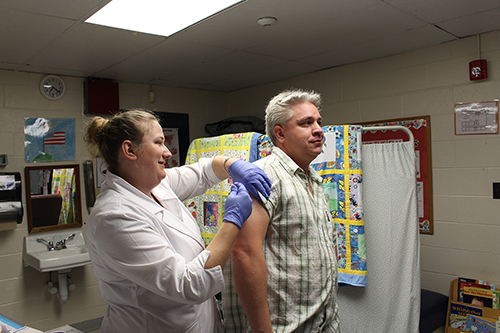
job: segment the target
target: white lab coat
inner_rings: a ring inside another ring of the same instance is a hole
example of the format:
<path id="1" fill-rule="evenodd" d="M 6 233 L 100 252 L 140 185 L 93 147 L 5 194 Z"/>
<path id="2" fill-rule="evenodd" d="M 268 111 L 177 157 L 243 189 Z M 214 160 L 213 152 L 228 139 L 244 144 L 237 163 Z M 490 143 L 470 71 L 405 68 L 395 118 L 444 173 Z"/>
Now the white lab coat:
<path id="1" fill-rule="evenodd" d="M 121 178 L 108 172 L 95 206 L 90 215 L 87 227 L 87 244 L 102 296 L 109 304 L 101 329 L 103 333 L 186 332 L 207 333 L 224 332 L 214 296 L 225 288 L 221 266 L 210 269 L 203 269 L 210 252 L 205 249 L 198 225 L 181 201 L 201 194 L 220 181 L 212 170 L 212 159 L 202 159 L 199 163 L 167 170 L 167 176 L 152 192 L 164 208 Z"/>

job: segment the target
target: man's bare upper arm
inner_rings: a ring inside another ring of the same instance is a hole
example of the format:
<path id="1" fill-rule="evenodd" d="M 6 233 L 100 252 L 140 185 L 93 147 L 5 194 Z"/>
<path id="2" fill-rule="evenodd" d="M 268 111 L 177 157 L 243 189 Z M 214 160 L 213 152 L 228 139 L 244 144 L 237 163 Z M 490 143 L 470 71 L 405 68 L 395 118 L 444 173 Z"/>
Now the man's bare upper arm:
<path id="1" fill-rule="evenodd" d="M 252 207 L 252 213 L 243 225 L 233 246 L 233 251 L 244 251 L 248 254 L 256 250 L 262 251 L 262 247 L 267 231 L 269 223 L 269 216 L 263 204 L 252 196 L 253 200 Z"/>

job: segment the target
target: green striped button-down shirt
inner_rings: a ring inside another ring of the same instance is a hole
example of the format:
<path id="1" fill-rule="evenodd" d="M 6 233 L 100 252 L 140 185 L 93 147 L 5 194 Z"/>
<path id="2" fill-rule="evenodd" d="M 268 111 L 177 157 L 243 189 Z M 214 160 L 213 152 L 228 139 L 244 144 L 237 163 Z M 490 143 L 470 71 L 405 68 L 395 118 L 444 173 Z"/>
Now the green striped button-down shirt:
<path id="1" fill-rule="evenodd" d="M 334 227 L 322 189 L 322 177 L 310 166 L 307 174 L 282 151 L 275 146 L 271 155 L 256 162 L 266 173 L 272 181 L 271 196 L 263 203 L 269 214 L 270 221 L 263 247 L 267 265 L 268 301 L 273 329 L 274 333 L 297 332 L 340 332 L 337 299 L 337 270 L 335 250 L 336 238 Z M 229 266 L 225 270 L 226 280 L 226 289 L 223 294 L 224 314 L 227 333 L 252 332 L 236 296 Z M 308 178 L 311 184 L 314 195 L 308 190 Z"/>

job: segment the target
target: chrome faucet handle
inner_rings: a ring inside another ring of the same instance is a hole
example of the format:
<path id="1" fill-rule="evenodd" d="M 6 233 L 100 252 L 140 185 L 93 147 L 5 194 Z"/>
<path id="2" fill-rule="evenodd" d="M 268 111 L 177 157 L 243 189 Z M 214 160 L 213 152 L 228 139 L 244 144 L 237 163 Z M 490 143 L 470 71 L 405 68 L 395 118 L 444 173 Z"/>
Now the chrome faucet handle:
<path id="1" fill-rule="evenodd" d="M 66 242 L 73 239 L 75 236 L 74 232 L 73 234 L 72 234 L 66 238 L 62 240 L 57 242 L 55 246 L 56 251 L 57 250 L 64 249 L 68 248 L 66 246 Z"/>
<path id="2" fill-rule="evenodd" d="M 36 241 L 39 243 L 45 244 L 47 247 L 49 251 L 51 251 L 55 250 L 55 247 L 53 241 L 48 241 L 43 238 L 36 238 Z"/>
<path id="3" fill-rule="evenodd" d="M 65 239 L 64 242 L 69 241 L 67 240 L 71 240 L 76 236 L 74 232 L 73 234 L 72 234 Z"/>

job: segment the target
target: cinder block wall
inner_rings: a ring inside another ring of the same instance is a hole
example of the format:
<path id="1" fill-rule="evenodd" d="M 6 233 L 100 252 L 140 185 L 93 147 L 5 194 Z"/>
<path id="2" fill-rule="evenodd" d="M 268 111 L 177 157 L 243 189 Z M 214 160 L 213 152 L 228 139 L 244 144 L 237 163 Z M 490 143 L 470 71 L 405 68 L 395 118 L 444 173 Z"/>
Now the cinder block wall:
<path id="1" fill-rule="evenodd" d="M 101 297 L 93 271 L 92 265 L 72 269 L 69 274 L 78 288 L 69 292 L 69 297 L 66 305 L 61 305 L 56 295 L 48 295 L 46 284 L 50 279 L 49 273 L 41 273 L 30 267 L 23 267 L 22 254 L 23 238 L 28 234 L 25 197 L 25 188 L 23 188 L 23 203 L 25 214 L 23 222 L 16 230 L 0 232 L 0 313 L 23 325 L 29 325 L 42 331 L 103 316 L 108 305 Z M 64 77 L 68 92 L 59 101 L 50 101 L 43 98 L 39 92 L 39 82 L 44 75 L 4 71 L 0 71 L 0 150 L 0 154 L 8 154 L 9 165 L 0 168 L 0 172 L 20 172 L 24 181 L 24 167 L 34 164 L 24 162 L 24 117 L 74 118 L 76 122 L 76 157 L 74 161 L 57 162 L 62 164 L 78 163 L 82 167 L 82 163 L 91 157 L 83 141 L 83 133 L 88 117 L 83 112 L 83 78 Z M 162 87 L 153 87 L 157 97 L 155 104 L 148 104 L 149 85 L 120 83 L 120 108 L 142 107 L 157 111 L 188 113 L 190 117 L 190 132 L 192 138 L 204 136 L 204 124 L 216 121 L 223 117 L 226 109 L 227 94 L 181 89 L 174 89 Z M 85 223 L 88 218 L 84 193 L 82 193 L 83 219 Z M 57 271 L 52 274 L 52 281 L 57 282 Z M 81 172 L 82 191 L 84 191 L 83 172 Z"/>
<path id="2" fill-rule="evenodd" d="M 228 109 L 244 111 L 250 114 L 263 117 L 266 102 L 279 91 L 291 87 L 312 89 L 322 94 L 324 102 L 323 115 L 325 125 L 354 123 L 426 115 L 430 115 L 432 144 L 433 182 L 434 235 L 421 234 L 421 287 L 445 294 L 449 294 L 449 282 L 458 276 L 465 276 L 500 283 L 500 245 L 500 200 L 492 198 L 492 182 L 500 182 L 500 134 L 455 136 L 454 131 L 454 105 L 461 102 L 465 103 L 496 100 L 500 98 L 500 31 L 481 35 L 482 58 L 488 60 L 488 79 L 481 81 L 469 81 L 468 63 L 477 59 L 477 39 L 472 37 L 416 51 L 362 63 L 353 64 L 236 92 L 229 94 Z"/>
<path id="3" fill-rule="evenodd" d="M 489 280 L 500 285 L 500 247 L 497 242 L 500 237 L 500 200 L 492 200 L 492 182 L 500 182 L 500 134 L 486 135 L 454 136 L 453 105 L 459 102 L 478 102 L 500 98 L 500 31 L 481 35 L 482 57 L 488 60 L 489 79 L 472 83 L 468 77 L 468 63 L 477 58 L 476 37 L 469 38 L 421 50 L 362 63 L 348 65 L 287 80 L 233 92 L 228 94 L 153 86 L 157 101 L 153 104 L 148 103 L 149 86 L 120 82 L 120 108 L 143 107 L 158 111 L 188 113 L 190 117 L 190 139 L 205 137 L 204 125 L 234 115 L 252 115 L 263 117 L 267 101 L 281 90 L 291 87 L 314 89 L 322 94 L 324 102 L 323 112 L 324 124 L 341 124 L 425 115 L 431 115 L 431 122 L 434 204 L 434 235 L 421 235 L 422 287 L 448 295 L 449 282 L 457 276 L 466 276 Z M 78 289 L 70 292 L 68 302 L 62 306 L 55 296 L 48 295 L 44 286 L 49 278 L 48 273 L 40 273 L 22 264 L 22 239 L 28 234 L 26 217 L 15 231 L 0 232 L 0 313 L 22 323 L 44 330 L 102 316 L 107 306 L 100 295 L 91 265 L 73 269 L 70 274 Z M 0 172 L 17 171 L 24 175 L 24 123 L 25 117 L 76 118 L 76 160 L 68 163 L 81 163 L 90 157 L 82 140 L 83 130 L 88 117 L 83 114 L 83 79 L 64 77 L 68 90 L 62 99 L 54 102 L 45 100 L 38 91 L 39 82 L 43 75 L 5 71 L 0 71 L 0 154 L 8 154 L 9 166 L 0 168 Z M 89 217 L 84 208 L 84 222 Z"/>

